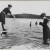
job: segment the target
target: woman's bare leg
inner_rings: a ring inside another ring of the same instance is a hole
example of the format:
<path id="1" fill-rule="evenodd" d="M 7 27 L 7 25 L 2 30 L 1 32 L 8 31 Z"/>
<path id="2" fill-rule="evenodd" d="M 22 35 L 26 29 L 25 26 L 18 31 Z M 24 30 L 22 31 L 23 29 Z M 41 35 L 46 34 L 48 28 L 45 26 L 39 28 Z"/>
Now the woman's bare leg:
<path id="1" fill-rule="evenodd" d="M 1 25 L 4 32 L 5 30 L 4 25 L 6 24 L 1 23 Z"/>

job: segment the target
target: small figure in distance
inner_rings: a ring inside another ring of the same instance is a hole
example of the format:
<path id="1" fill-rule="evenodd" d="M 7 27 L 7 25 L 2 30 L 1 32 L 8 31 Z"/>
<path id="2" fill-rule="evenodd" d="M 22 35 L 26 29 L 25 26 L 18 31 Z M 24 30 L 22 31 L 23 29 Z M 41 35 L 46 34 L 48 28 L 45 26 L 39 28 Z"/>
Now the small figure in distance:
<path id="1" fill-rule="evenodd" d="M 30 29 L 32 25 L 31 26 L 32 21 L 31 23 L 30 21 Z"/>
<path id="2" fill-rule="evenodd" d="M 37 25 L 37 21 L 36 20 L 35 25 Z"/>

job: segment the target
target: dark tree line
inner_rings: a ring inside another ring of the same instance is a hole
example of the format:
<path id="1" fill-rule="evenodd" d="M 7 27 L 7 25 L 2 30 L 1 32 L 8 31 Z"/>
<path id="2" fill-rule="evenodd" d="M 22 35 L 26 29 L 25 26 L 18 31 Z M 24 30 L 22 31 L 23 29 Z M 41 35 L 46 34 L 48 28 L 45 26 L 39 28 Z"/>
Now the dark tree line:
<path id="1" fill-rule="evenodd" d="M 40 15 L 30 14 L 14 14 L 16 18 L 32 18 L 37 19 L 41 19 Z M 13 18 L 13 16 L 12 15 L 8 15 L 7 18 Z M 50 16 L 48 16 L 46 17 L 50 19 Z"/>

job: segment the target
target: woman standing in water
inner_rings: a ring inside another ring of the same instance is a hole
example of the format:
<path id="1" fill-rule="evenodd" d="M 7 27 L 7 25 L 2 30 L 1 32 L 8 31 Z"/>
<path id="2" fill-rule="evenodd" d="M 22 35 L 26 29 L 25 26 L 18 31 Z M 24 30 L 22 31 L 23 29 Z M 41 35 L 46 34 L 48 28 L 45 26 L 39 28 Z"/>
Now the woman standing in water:
<path id="1" fill-rule="evenodd" d="M 48 41 L 49 29 L 47 25 L 48 21 L 49 21 L 46 17 L 46 13 L 42 13 L 41 16 L 42 20 L 43 18 L 43 22 L 44 23 L 40 22 L 40 26 L 41 24 L 43 28 L 43 44 L 49 45 L 47 44 L 49 44 Z"/>
<path id="2" fill-rule="evenodd" d="M 11 13 L 10 9 L 12 8 L 12 5 L 9 4 L 8 7 L 4 8 L 1 12 L 0 16 L 0 20 L 3 31 L 6 31 L 5 27 L 4 29 L 5 21 L 5 17 L 8 13 L 14 17 Z"/>

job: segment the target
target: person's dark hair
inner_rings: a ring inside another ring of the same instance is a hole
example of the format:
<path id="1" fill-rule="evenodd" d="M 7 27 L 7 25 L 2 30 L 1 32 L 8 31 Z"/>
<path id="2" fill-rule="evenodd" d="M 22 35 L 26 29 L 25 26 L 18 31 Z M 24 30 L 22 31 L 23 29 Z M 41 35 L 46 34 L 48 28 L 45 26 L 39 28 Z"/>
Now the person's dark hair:
<path id="1" fill-rule="evenodd" d="M 46 14 L 47 13 L 42 13 L 41 16 L 42 19 Z"/>
<path id="2" fill-rule="evenodd" d="M 12 7 L 11 3 L 10 5 L 9 3 L 8 7 Z"/>

